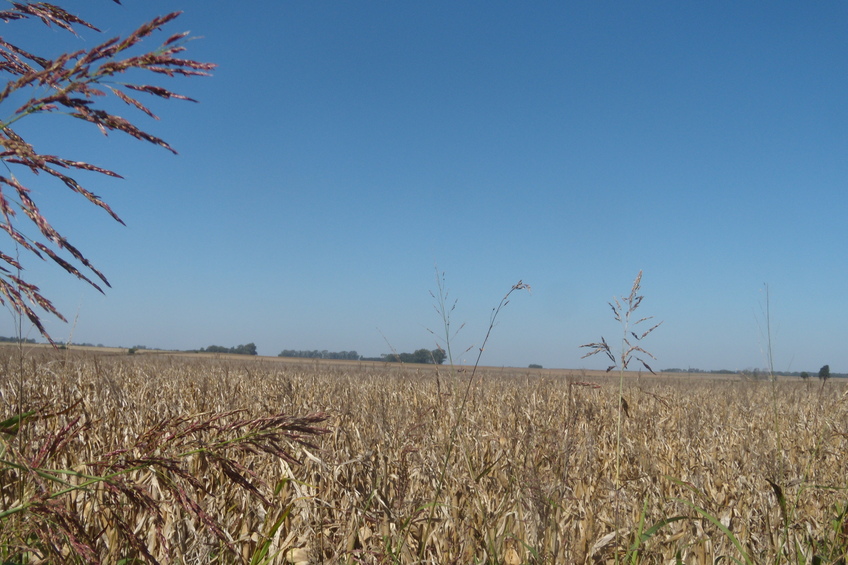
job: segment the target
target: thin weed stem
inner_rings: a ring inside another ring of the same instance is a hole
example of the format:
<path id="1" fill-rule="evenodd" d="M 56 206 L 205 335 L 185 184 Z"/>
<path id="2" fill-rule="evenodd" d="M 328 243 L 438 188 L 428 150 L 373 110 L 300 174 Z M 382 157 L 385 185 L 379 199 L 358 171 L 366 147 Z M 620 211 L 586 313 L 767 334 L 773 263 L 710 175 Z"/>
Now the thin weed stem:
<path id="1" fill-rule="evenodd" d="M 633 321 L 635 313 L 644 298 L 639 294 L 641 285 L 642 271 L 639 272 L 626 299 L 613 298 L 609 305 L 613 312 L 614 319 L 619 323 L 622 330 L 621 349 L 617 357 L 603 337 L 600 342 L 580 345 L 591 350 L 583 358 L 589 357 L 602 352 L 612 363 L 607 369 L 607 373 L 618 366 L 619 372 L 619 385 L 616 424 L 615 474 L 614 478 L 615 508 L 615 534 L 616 540 L 615 561 L 619 563 L 619 543 L 620 520 L 619 496 L 622 485 L 621 476 L 622 451 L 621 446 L 623 416 L 627 415 L 628 407 L 623 393 L 624 373 L 634 358 L 653 374 L 653 370 L 644 359 L 644 357 L 656 358 L 638 344 L 663 323 L 659 322 L 640 334 L 634 331 L 639 325 L 654 318 L 650 316 Z"/>
<path id="2" fill-rule="evenodd" d="M 775 494 L 780 508 L 782 536 L 779 543 L 780 547 L 778 553 L 779 554 L 783 546 L 790 542 L 790 531 L 789 524 L 790 514 L 786 504 L 785 492 L 786 480 L 784 464 L 784 457 L 781 428 L 778 405 L 778 388 L 777 377 L 774 370 L 772 328 L 770 310 L 770 291 L 768 283 L 764 283 L 763 287 L 764 291 L 765 303 L 763 312 L 765 325 L 766 353 L 771 391 L 771 398 L 773 422 L 773 431 L 775 439 L 775 456 L 777 460 L 773 471 L 777 475 L 767 479 Z"/>
<path id="3" fill-rule="evenodd" d="M 446 453 L 442 462 L 436 489 L 421 539 L 418 558 L 419 562 L 423 562 L 427 542 L 435 515 L 435 510 L 441 498 L 445 483 L 446 476 L 458 432 L 482 356 L 488 341 L 496 324 L 497 317 L 503 308 L 509 303 L 509 299 L 513 292 L 520 290 L 530 290 L 530 286 L 520 280 L 506 293 L 497 306 L 493 309 L 485 336 L 481 345 L 478 349 L 477 356 L 470 375 L 467 381 L 454 424 L 450 431 Z M 437 270 L 437 282 L 438 296 L 431 294 L 436 300 L 436 309 L 443 323 L 445 348 L 450 365 L 451 376 L 455 376 L 456 372 L 451 352 L 451 341 L 455 334 L 451 335 L 450 317 L 456 306 L 456 301 L 448 308 L 448 292 L 444 283 L 444 273 L 439 276 Z"/>

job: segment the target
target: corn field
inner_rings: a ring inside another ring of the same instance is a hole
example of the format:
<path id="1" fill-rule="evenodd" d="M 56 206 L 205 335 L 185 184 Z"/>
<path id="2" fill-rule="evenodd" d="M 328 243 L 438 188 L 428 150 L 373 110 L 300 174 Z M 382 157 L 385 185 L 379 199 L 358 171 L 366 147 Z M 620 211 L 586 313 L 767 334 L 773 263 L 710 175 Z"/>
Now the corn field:
<path id="1" fill-rule="evenodd" d="M 436 367 L 151 354 L 127 355 L 5 347 L 0 348 L 0 563 L 46 563 L 458 563 L 845 563 L 848 546 L 848 387 L 838 380 L 807 382 L 628 374 L 625 378 L 621 448 L 616 452 L 618 381 L 597 373 L 482 369 L 474 375 L 462 413 L 459 409 L 472 373 Z M 613 479 L 617 459 L 621 470 L 620 487 Z"/>

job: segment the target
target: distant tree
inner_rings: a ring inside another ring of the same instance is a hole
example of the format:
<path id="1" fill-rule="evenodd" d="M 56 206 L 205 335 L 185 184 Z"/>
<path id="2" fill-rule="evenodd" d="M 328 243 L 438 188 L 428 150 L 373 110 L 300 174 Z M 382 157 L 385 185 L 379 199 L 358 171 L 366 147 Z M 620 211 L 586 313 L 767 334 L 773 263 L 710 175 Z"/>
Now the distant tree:
<path id="1" fill-rule="evenodd" d="M 432 358 L 430 350 L 424 349 L 418 349 L 413 354 L 413 362 L 423 364 L 432 363 Z"/>
<path id="2" fill-rule="evenodd" d="M 360 355 L 355 351 L 350 351 L 332 352 L 325 350 L 283 350 L 278 355 L 278 357 L 294 358 L 309 358 L 326 359 L 349 360 L 360 360 Z"/>
<path id="3" fill-rule="evenodd" d="M 415 362 L 414 359 L 414 354 L 410 353 L 393 353 L 385 355 L 388 362 L 411 363 Z"/>
<path id="4" fill-rule="evenodd" d="M 412 353 L 393 353 L 384 355 L 383 359 L 388 362 L 414 363 L 423 364 L 442 364 L 446 358 L 446 353 L 440 349 L 431 350 L 423 349 L 419 349 Z"/>
<path id="5" fill-rule="evenodd" d="M 809 373 L 805 371 L 804 371 L 800 373 L 800 377 L 804 380 L 808 380 L 810 377 Z"/>
<path id="6" fill-rule="evenodd" d="M 542 369 L 543 367 L 542 365 L 536 364 L 530 364 L 529 367 L 531 369 Z"/>
<path id="7" fill-rule="evenodd" d="M 257 346 L 253 343 L 249 343 L 244 345 L 240 345 L 232 349 L 231 352 L 236 354 L 249 355 L 257 355 Z"/>
<path id="8" fill-rule="evenodd" d="M 434 364 L 440 365 L 444 363 L 447 357 L 445 350 L 440 348 L 431 351 L 432 356 Z"/>
<path id="9" fill-rule="evenodd" d="M 829 365 L 823 365 L 825 366 L 821 367 L 818 373 L 818 376 L 821 380 L 825 381 L 830 378 L 830 370 Z"/>
<path id="10" fill-rule="evenodd" d="M 240 345 L 228 348 L 223 346 L 211 345 L 205 349 L 201 348 L 198 352 L 213 353 L 235 354 L 248 355 L 257 355 L 257 349 L 255 344 L 251 343 L 244 345 Z"/>
<path id="11" fill-rule="evenodd" d="M 0 336 L 0 342 L 20 343 L 35 344 L 36 342 L 34 339 L 28 338 L 6 337 Z"/>

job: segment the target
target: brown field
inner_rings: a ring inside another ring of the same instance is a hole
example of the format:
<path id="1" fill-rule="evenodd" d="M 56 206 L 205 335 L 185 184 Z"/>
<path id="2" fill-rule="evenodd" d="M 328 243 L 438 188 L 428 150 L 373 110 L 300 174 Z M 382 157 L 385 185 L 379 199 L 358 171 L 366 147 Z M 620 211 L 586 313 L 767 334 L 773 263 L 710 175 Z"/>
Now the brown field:
<path id="1" fill-rule="evenodd" d="M 622 425 L 621 486 L 615 484 L 618 380 L 602 373 L 488 368 L 476 373 L 463 413 L 459 411 L 472 369 L 454 373 L 445 367 L 208 356 L 83 351 L 4 347 L 0 349 L 0 451 L 0 562 L 182 563 L 614 563 L 716 563 L 844 563 L 847 541 L 848 389 L 843 381 L 747 382 L 737 378 L 628 375 L 623 386 L 627 409 Z M 21 410 L 32 413 L 18 430 L 16 416 Z"/>

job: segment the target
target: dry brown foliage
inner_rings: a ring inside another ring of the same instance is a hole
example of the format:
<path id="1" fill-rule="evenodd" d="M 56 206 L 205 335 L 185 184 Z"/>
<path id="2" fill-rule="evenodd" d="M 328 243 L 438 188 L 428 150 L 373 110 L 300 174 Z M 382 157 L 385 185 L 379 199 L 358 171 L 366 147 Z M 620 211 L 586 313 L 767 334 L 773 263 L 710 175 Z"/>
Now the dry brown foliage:
<path id="1" fill-rule="evenodd" d="M 753 563 L 837 563 L 848 546 L 848 524 L 845 520 L 848 387 L 835 379 L 823 385 L 791 380 L 776 383 L 782 453 L 774 436 L 772 383 L 741 380 L 627 375 L 623 391 L 629 407 L 622 434 L 621 489 L 615 489 L 615 426 L 619 383 L 602 376 L 559 376 L 545 371 L 485 372 L 485 382 L 472 388 L 457 432 L 433 526 L 424 540 L 424 528 L 466 382 L 441 368 L 353 363 L 294 362 L 155 356 L 100 356 L 87 353 L 30 353 L 21 364 L 13 347 L 0 349 L 0 400 L 4 418 L 16 414 L 18 371 L 22 367 L 28 406 L 42 416 L 23 426 L 28 436 L 5 434 L 7 444 L 40 468 L 96 474 L 100 464 L 140 465 L 129 473 L 133 491 L 111 492 L 106 484 L 51 499 L 53 504 L 3 518 L 0 543 L 7 555 L 28 545 L 32 562 L 75 552 L 71 534 L 38 541 L 26 538 L 27 517 L 61 533 L 53 519 L 66 516 L 69 530 L 94 549 L 76 561 L 113 563 L 125 557 L 180 563 L 249 563 L 264 546 L 267 563 L 417 563 L 419 551 L 427 563 L 608 563 L 625 554 L 631 563 L 713 563 L 718 557 L 745 559 L 718 527 L 692 509 L 697 505 L 731 531 Z M 232 461 L 232 469 L 198 453 L 178 458 L 155 450 L 170 437 L 209 449 L 229 429 L 239 438 L 238 422 L 264 422 L 270 415 L 326 413 L 329 433 L 312 437 L 313 447 L 286 440 L 284 450 L 303 464 L 245 445 L 210 450 Z M 0 476 L 3 509 L 25 500 L 42 501 L 41 480 L 25 478 L 7 464 Z M 632 550 L 640 532 L 677 515 L 685 519 L 669 523 Z M 138 459 L 178 459 L 189 476 Z M 619 546 L 615 547 L 613 499 L 624 509 Z M 179 499 L 182 488 L 198 507 Z"/>

